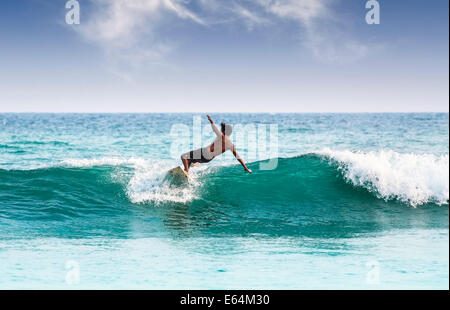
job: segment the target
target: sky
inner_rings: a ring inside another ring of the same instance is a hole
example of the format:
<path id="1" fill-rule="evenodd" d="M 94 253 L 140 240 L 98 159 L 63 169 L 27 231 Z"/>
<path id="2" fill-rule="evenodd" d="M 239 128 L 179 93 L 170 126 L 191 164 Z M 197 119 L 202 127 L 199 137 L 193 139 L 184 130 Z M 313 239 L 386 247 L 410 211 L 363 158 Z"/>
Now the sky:
<path id="1" fill-rule="evenodd" d="M 0 112 L 284 112 L 449 112 L 449 0 L 380 0 L 380 24 L 366 24 L 366 0 L 80 0 L 80 24 L 66 24 L 66 0 L 1 0 L 0 5 Z"/>

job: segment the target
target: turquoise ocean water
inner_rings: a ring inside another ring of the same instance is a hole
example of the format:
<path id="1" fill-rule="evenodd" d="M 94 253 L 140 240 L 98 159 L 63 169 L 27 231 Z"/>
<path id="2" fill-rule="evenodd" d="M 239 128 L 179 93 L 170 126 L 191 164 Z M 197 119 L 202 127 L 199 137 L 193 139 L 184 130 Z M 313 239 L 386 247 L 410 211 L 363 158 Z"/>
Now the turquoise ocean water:
<path id="1" fill-rule="evenodd" d="M 0 114 L 0 288 L 39 289 L 117 288 L 170 289 L 449 289 L 449 114 L 214 114 L 212 119 L 236 125 L 233 138 L 242 133 L 238 124 L 277 125 L 277 164 L 274 170 L 262 170 L 261 166 L 272 156 L 251 156 L 252 136 L 235 147 L 248 160 L 252 175 L 246 174 L 230 153 L 192 170 L 191 184 L 179 184 L 166 177 L 166 170 L 180 164 L 178 156 L 196 143 L 193 125 L 201 121 L 201 143 L 206 144 L 212 137 L 206 118 L 199 114 Z M 180 138 L 173 129 L 180 125 L 190 130 Z M 179 151 L 173 141 L 183 141 Z"/>

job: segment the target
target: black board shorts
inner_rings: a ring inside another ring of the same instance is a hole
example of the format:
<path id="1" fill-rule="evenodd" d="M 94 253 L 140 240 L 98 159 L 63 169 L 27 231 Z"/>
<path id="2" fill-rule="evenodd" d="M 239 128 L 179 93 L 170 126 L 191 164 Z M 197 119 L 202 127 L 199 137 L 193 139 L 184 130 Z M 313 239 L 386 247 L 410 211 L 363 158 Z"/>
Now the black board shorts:
<path id="1" fill-rule="evenodd" d="M 195 150 L 193 150 L 182 155 L 182 158 L 188 159 L 190 162 L 191 163 L 206 163 L 212 160 L 215 157 L 209 158 L 205 157 L 205 152 L 203 148 Z"/>

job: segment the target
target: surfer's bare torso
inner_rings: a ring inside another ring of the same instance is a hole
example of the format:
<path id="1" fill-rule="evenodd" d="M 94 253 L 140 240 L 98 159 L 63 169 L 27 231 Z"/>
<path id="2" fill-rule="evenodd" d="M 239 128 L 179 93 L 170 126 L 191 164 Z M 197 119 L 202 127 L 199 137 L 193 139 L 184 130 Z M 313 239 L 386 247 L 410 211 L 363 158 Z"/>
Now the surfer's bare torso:
<path id="1" fill-rule="evenodd" d="M 216 139 L 209 145 L 200 149 L 194 150 L 186 153 L 181 156 L 182 163 L 183 163 L 185 172 L 188 173 L 189 169 L 192 164 L 196 164 L 209 162 L 217 156 L 222 154 L 227 151 L 230 150 L 236 158 L 241 164 L 246 172 L 251 173 L 251 170 L 247 168 L 244 162 L 241 157 L 237 153 L 235 147 L 231 141 L 229 137 L 232 130 L 231 126 L 223 123 L 222 122 L 221 127 L 222 131 L 217 128 L 212 120 L 208 114 L 207 116 L 212 128 L 216 135 Z"/>

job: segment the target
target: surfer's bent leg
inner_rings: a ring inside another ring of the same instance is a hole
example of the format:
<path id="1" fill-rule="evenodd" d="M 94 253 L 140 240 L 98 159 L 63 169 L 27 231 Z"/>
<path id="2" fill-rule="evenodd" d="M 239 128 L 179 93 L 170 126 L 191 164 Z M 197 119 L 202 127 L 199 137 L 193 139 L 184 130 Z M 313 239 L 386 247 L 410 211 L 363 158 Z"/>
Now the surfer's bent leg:
<path id="1" fill-rule="evenodd" d="M 184 155 L 181 155 L 182 164 L 183 162 L 185 172 L 188 173 L 191 165 L 194 164 L 206 163 L 212 160 L 215 157 L 209 158 L 204 157 L 205 151 L 204 149 L 198 149 L 183 154 Z"/>
<path id="2" fill-rule="evenodd" d="M 193 151 L 189 152 L 188 152 L 182 155 L 181 156 L 181 160 L 183 164 L 184 168 L 184 170 L 187 174 L 189 171 L 189 167 L 191 166 L 192 162 L 192 156 Z"/>

